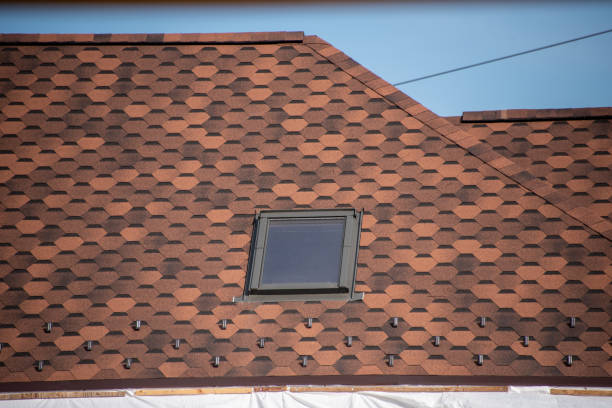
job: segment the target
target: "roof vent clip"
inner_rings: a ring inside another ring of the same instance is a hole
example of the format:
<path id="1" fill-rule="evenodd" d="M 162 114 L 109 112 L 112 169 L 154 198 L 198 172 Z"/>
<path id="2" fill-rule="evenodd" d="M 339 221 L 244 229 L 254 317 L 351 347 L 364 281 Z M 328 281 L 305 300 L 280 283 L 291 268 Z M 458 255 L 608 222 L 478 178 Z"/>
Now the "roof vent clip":
<path id="1" fill-rule="evenodd" d="M 529 336 L 522 336 L 522 343 L 524 347 L 528 347 L 529 345 Z"/>

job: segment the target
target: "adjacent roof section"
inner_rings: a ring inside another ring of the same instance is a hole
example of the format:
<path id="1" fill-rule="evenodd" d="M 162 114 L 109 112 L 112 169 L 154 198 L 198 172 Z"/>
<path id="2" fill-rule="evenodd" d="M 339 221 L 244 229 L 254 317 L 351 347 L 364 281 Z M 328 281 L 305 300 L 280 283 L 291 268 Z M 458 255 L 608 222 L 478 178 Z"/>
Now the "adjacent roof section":
<path id="1" fill-rule="evenodd" d="M 318 37 L 267 33 L 195 40 L 188 35 L 152 37 L 42 36 L 22 42 L 14 36 L 0 37 L 0 343 L 0 382 L 201 378 L 230 383 L 238 378 L 267 381 L 305 376 L 364 376 L 392 382 L 400 376 L 506 376 L 519 379 L 535 376 L 611 378 L 611 247 L 605 229 L 557 206 L 554 185 L 530 174 L 479 137 L 440 118 Z M 355 289 L 366 293 L 363 301 L 233 303 L 243 293 L 255 211 L 266 209 L 324 209 L 353 208 L 364 211 Z M 570 139 L 571 129 L 552 124 L 550 130 Z"/>
<path id="2" fill-rule="evenodd" d="M 493 151 L 509 161 L 508 165 L 518 171 L 517 180 L 533 183 L 534 190 L 566 212 L 610 239 L 612 235 L 612 214 L 610 208 L 612 193 L 612 108 L 582 108 L 574 109 L 513 110 L 499 111 L 465 112 L 461 118 L 448 118 L 451 122 L 470 134 L 477 142 L 478 150 L 474 153 Z"/>

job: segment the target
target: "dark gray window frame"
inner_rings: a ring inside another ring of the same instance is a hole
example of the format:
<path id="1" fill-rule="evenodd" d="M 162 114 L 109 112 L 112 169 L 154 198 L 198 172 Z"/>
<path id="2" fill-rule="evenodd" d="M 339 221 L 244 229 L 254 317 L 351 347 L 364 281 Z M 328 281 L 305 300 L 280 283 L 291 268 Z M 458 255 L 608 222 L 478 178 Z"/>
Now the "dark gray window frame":
<path id="1" fill-rule="evenodd" d="M 263 301 L 314 300 L 359 300 L 363 298 L 363 294 L 354 292 L 362 217 L 362 213 L 352 209 L 330 209 L 326 210 L 270 210 L 262 211 L 256 215 L 252 237 L 249 265 L 246 278 L 244 295 L 239 298 L 234 298 L 234 301 Z M 338 285 L 306 284 L 263 285 L 261 282 L 264 271 L 263 266 L 270 221 L 275 220 L 300 220 L 311 219 L 315 220 L 326 219 L 344 219 L 344 229 L 341 264 Z"/>

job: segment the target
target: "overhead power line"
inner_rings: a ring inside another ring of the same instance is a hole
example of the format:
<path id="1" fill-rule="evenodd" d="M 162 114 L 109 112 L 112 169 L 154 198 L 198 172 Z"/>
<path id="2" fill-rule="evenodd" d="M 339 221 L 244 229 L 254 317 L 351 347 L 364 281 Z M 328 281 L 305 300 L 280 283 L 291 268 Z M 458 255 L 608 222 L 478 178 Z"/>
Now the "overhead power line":
<path id="1" fill-rule="evenodd" d="M 397 86 L 435 77 L 471 68 L 495 62 L 535 52 L 554 47 L 559 46 L 593 37 L 612 32 L 612 28 L 607 30 L 598 32 L 575 38 L 555 43 L 532 49 L 484 61 L 460 67 L 428 75 L 423 76 L 400 82 L 391 85 Z"/>

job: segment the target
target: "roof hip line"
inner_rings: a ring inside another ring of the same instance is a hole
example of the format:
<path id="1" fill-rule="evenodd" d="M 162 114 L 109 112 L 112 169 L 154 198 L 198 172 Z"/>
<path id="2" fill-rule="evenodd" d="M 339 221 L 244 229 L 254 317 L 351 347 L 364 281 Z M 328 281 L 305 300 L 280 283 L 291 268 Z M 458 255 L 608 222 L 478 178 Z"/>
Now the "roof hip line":
<path id="1" fill-rule="evenodd" d="M 513 162 L 496 152 L 492 148 L 466 132 L 457 127 L 444 118 L 437 115 L 383 79 L 361 65 L 326 41 L 316 36 L 305 36 L 303 41 L 305 45 L 384 98 L 417 119 L 444 138 L 463 149 L 481 161 L 526 190 L 534 194 L 563 213 L 597 234 L 612 242 L 612 223 L 595 214 L 590 213 L 587 208 L 572 206 L 571 200 L 564 200 L 549 182 L 539 179 L 525 171 Z"/>

